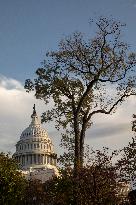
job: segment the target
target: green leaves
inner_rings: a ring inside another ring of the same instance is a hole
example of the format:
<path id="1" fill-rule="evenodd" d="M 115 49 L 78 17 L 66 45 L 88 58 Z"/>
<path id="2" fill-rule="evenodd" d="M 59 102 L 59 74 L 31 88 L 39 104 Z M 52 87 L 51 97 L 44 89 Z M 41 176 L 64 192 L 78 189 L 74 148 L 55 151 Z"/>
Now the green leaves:
<path id="1" fill-rule="evenodd" d="M 26 185 L 27 184 L 26 181 L 22 175 L 17 169 L 17 165 L 16 161 L 12 158 L 11 158 L 3 153 L 1 153 L 0 156 L 0 204 L 3 205 L 14 204 L 14 205 L 18 204 L 23 196 Z"/>
<path id="2" fill-rule="evenodd" d="M 130 142 L 129 142 L 128 146 L 124 147 L 124 149 L 122 151 L 121 159 L 119 159 L 117 164 L 121 179 L 128 182 L 134 187 L 135 187 L 136 183 L 136 137 L 132 137 L 132 141 Z"/>

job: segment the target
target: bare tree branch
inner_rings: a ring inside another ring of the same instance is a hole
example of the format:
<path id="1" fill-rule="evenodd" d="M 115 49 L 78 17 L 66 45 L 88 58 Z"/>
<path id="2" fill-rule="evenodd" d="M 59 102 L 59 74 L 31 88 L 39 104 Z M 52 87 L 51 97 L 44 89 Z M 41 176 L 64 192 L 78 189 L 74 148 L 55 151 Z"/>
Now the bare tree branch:
<path id="1" fill-rule="evenodd" d="M 104 110 L 105 109 L 100 109 L 93 111 L 88 115 L 87 120 L 88 122 L 90 120 L 93 115 L 101 113 L 106 114 L 110 114 L 119 103 L 123 101 L 123 99 L 128 97 L 131 96 L 136 96 L 136 93 L 133 93 L 129 94 L 125 94 L 120 97 L 112 106 L 108 111 Z"/>

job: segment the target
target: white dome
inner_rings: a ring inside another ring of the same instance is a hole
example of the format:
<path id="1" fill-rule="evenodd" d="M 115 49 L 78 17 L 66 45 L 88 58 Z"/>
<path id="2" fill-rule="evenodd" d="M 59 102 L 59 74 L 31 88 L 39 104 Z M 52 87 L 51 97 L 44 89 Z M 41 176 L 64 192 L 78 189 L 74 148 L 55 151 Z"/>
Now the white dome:
<path id="1" fill-rule="evenodd" d="M 22 168 L 27 169 L 25 168 L 36 167 L 41 166 L 49 164 L 54 165 L 56 164 L 56 154 L 54 153 L 53 146 L 52 142 L 48 135 L 47 131 L 42 128 L 41 125 L 40 121 L 38 117 L 35 108 L 35 104 L 33 108 L 33 113 L 31 116 L 32 120 L 30 124 L 22 133 L 19 140 L 16 145 L 16 152 L 14 153 L 14 157 L 18 160 L 21 165 Z"/>
<path id="2" fill-rule="evenodd" d="M 32 117 L 32 121 L 30 125 L 23 131 L 20 137 L 20 140 L 24 140 L 37 137 L 46 139 L 47 140 L 51 141 L 48 136 L 48 134 L 46 130 L 41 127 L 40 120 L 39 120 L 37 115 L 33 116 Z"/>

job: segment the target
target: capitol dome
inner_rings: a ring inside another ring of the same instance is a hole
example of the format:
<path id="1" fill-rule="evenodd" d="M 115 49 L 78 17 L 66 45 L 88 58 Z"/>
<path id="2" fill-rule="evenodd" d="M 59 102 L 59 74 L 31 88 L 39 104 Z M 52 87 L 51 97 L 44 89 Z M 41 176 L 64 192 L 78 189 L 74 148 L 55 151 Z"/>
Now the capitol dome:
<path id="1" fill-rule="evenodd" d="M 22 170 L 28 170 L 33 168 L 36 169 L 40 168 L 44 168 L 51 165 L 54 166 L 56 166 L 57 155 L 54 152 L 53 145 L 51 140 L 48 135 L 47 131 L 45 130 L 41 127 L 41 123 L 39 119 L 35 109 L 35 105 L 34 104 L 33 111 L 33 112 L 31 116 L 31 122 L 30 124 L 22 133 L 19 140 L 16 145 L 16 151 L 13 156 L 18 162 Z"/>

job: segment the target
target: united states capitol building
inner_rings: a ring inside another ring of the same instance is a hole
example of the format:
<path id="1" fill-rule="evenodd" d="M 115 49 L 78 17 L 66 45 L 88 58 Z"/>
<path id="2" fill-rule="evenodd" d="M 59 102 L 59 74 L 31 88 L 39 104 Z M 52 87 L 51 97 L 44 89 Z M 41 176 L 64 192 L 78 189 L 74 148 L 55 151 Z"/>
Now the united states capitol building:
<path id="1" fill-rule="evenodd" d="M 56 166 L 57 158 L 57 156 L 54 150 L 52 142 L 48 135 L 47 131 L 42 128 L 40 120 L 36 112 L 35 106 L 34 104 L 33 111 L 33 112 L 31 116 L 31 122 L 30 124 L 22 133 L 19 140 L 16 145 L 16 151 L 13 155 L 14 159 L 15 158 L 19 164 L 20 170 L 24 176 L 28 179 L 38 179 L 42 181 L 43 182 L 49 179 L 53 176 L 58 174 L 58 170 Z"/>

